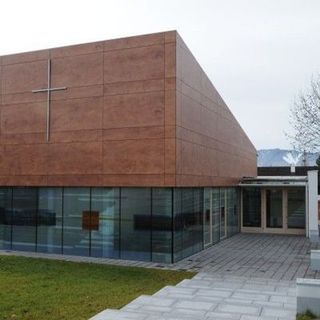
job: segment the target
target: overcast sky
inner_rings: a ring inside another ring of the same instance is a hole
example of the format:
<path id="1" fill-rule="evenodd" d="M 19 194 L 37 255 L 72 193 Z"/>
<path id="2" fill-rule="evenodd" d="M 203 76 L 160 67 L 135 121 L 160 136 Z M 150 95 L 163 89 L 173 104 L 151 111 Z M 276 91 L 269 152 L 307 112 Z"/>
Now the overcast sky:
<path id="1" fill-rule="evenodd" d="M 57 0 L 51 1 L 41 0 L 2 0 L 0 7 L 0 55 L 120 37 L 176 29 L 185 41 L 257 148 L 286 148 L 290 146 L 284 134 L 289 128 L 288 120 L 290 107 L 297 94 L 308 87 L 311 76 L 320 73 L 320 0 L 148 0 L 118 0 L 114 1 L 102 0 Z"/>

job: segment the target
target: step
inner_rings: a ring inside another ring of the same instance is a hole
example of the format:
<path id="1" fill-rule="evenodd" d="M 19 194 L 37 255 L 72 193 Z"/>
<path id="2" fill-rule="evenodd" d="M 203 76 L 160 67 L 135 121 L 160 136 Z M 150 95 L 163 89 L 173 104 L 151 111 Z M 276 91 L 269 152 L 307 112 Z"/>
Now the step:
<path id="1" fill-rule="evenodd" d="M 189 320 L 210 320 L 214 319 L 243 320 L 289 320 L 295 319 L 296 309 L 296 290 L 294 282 L 290 281 L 278 281 L 256 278 L 252 278 L 220 276 L 202 273 L 200 273 L 193 278 L 184 280 L 179 283 L 175 286 L 166 286 L 151 296 L 143 295 L 137 298 L 125 306 L 120 310 L 106 310 L 91 319 L 94 320 L 107 320 L 111 319 L 116 320 L 132 319 L 151 320 L 178 320 L 182 319 Z"/>

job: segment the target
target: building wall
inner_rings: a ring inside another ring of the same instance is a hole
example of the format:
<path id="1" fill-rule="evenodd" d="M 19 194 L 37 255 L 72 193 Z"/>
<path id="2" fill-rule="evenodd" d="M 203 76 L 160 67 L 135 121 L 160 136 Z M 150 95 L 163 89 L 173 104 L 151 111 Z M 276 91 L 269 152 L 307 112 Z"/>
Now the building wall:
<path id="1" fill-rule="evenodd" d="M 255 175 L 256 161 L 254 148 L 207 77 L 175 31 L 167 32 L 18 54 L 0 57 L 0 185 L 7 186 L 185 186 L 218 186 L 235 184 L 244 175 Z M 66 86 L 68 90 L 51 93 L 50 142 L 46 143 L 46 93 L 32 93 L 32 90 L 47 87 L 47 61 L 50 57 L 52 64 L 52 87 Z"/>
<path id="2" fill-rule="evenodd" d="M 28 185 L 45 186 L 101 185 L 114 186 L 124 185 L 151 186 L 161 186 L 173 184 L 174 164 L 174 153 L 167 145 L 174 136 L 170 127 L 175 125 L 170 118 L 170 111 L 173 107 L 172 102 L 166 97 L 175 95 L 168 84 L 175 67 L 170 58 L 174 57 L 170 43 L 175 40 L 169 32 L 72 46 L 0 57 L 0 123 L 0 185 L 24 186 Z M 46 144 L 46 93 L 32 93 L 33 89 L 47 87 L 47 58 L 52 60 L 52 86 L 66 86 L 68 90 L 52 92 L 50 142 Z"/>
<path id="3" fill-rule="evenodd" d="M 181 38 L 177 34 L 177 105 L 177 147 L 177 185 L 184 185 L 221 186 L 237 184 L 242 176 L 256 176 L 257 172 L 256 151 L 253 145 L 211 82 Z"/>

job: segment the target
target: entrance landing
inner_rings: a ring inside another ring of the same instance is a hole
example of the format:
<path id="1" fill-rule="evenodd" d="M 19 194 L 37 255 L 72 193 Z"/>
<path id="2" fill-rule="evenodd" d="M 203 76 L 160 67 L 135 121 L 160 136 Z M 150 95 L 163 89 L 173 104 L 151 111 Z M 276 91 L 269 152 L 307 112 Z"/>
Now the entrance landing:
<path id="1" fill-rule="evenodd" d="M 320 248 L 320 244 L 311 244 L 308 238 L 301 236 L 240 233 L 188 258 L 181 261 L 175 264 L 175 269 L 184 269 L 202 272 L 226 275 L 251 277 L 272 279 L 277 280 L 294 280 L 297 278 L 320 278 L 320 272 L 310 270 L 310 250 Z"/>

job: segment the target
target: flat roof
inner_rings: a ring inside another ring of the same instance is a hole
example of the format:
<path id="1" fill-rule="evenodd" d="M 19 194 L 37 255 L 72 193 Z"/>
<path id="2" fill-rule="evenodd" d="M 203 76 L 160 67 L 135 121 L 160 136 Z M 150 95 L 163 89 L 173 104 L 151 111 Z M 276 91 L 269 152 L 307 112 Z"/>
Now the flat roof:
<path id="1" fill-rule="evenodd" d="M 281 187 L 285 186 L 287 187 L 306 186 L 308 180 L 307 176 L 260 176 L 256 177 L 244 177 L 240 183 L 239 182 L 239 186 L 244 187 L 248 186 L 263 187 L 271 186 L 272 187 Z"/>

